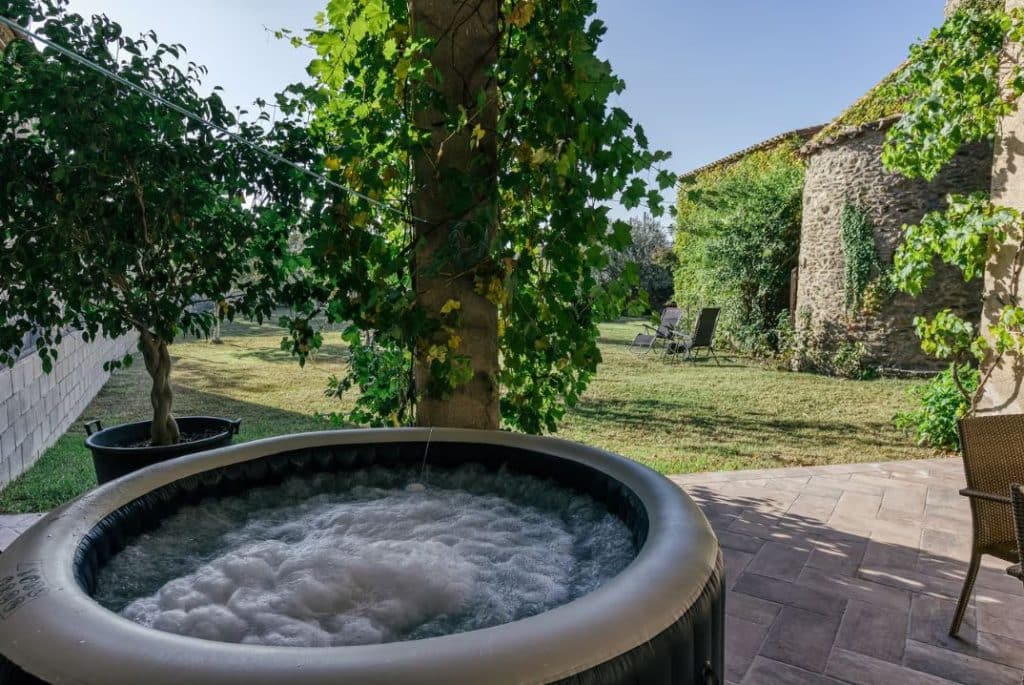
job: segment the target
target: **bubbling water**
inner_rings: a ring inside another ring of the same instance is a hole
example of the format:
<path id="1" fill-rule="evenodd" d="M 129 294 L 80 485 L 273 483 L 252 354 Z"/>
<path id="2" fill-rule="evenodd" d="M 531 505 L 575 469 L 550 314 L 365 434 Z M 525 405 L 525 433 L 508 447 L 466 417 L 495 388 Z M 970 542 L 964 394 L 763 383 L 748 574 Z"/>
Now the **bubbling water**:
<path id="1" fill-rule="evenodd" d="M 289 479 L 286 483 L 185 507 L 117 553 L 99 573 L 95 600 L 135 622 L 163 631 L 226 642 L 289 646 L 342 646 L 412 640 L 484 628 L 524 618 L 559 606 L 590 592 L 623 569 L 637 554 L 628 527 L 593 499 L 539 478 L 467 466 L 432 474 L 424 486 L 420 470 L 374 469 Z"/>

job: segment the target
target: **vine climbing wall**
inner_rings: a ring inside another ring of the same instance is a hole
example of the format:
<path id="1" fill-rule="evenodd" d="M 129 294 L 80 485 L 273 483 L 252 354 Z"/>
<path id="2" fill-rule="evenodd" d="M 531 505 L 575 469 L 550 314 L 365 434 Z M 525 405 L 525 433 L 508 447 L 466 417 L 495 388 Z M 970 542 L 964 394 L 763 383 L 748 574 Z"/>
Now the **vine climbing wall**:
<path id="1" fill-rule="evenodd" d="M 1002 119 L 996 136 L 995 157 L 991 182 L 992 200 L 995 205 L 1009 207 L 1024 213 L 1024 170 L 1020 161 L 1024 156 L 1024 102 L 1020 102 L 1017 109 Z M 1019 266 L 1024 255 L 1024 237 L 1017 231 L 990 257 L 985 276 L 985 306 L 983 330 L 997 318 L 1003 303 L 1020 303 L 1024 298 Z M 979 410 L 988 413 L 1019 413 L 1024 411 L 1024 368 L 1019 354 L 1013 354 L 1001 359 L 988 358 L 985 364 L 986 370 L 992 367 L 992 375 L 979 402 Z M 1015 44 L 1010 47 L 1010 54 L 1018 64 L 1024 63 L 1024 45 Z M 1024 9 L 1024 0 L 1007 0 L 1007 9 Z"/>
<path id="2" fill-rule="evenodd" d="M 893 118 L 845 130 L 825 140 L 813 142 L 802 150 L 807 160 L 800 253 L 796 320 L 798 328 L 811 327 L 817 333 L 816 344 L 837 347 L 848 340 L 863 343 L 869 365 L 893 369 L 920 370 L 937 368 L 939 363 L 923 354 L 913 328 L 913 317 L 948 307 L 974 321 L 980 316 L 982 281 L 967 283 L 953 270 L 938 269 L 935 279 L 919 299 L 887 292 L 881 287 L 867 297 L 848 297 L 842 217 L 844 207 L 852 206 L 862 211 L 873 225 L 879 269 L 889 268 L 904 225 L 918 222 L 928 212 L 944 207 L 946 194 L 988 189 L 992 164 L 992 147 L 988 143 L 965 146 L 933 182 L 927 183 L 885 171 L 880 158 L 886 129 L 894 122 Z"/>

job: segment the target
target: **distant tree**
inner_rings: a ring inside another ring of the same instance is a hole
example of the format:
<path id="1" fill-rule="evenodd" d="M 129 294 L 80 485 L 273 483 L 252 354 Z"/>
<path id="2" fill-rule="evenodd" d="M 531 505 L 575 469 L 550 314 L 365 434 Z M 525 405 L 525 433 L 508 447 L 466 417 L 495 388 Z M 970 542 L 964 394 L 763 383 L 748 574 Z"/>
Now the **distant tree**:
<path id="1" fill-rule="evenodd" d="M 86 340 L 137 331 L 143 360 L 152 381 L 152 444 L 174 444 L 180 437 L 172 411 L 170 343 L 180 334 L 206 335 L 217 317 L 232 317 L 237 310 L 259 317 L 271 312 L 274 288 L 287 257 L 287 224 L 278 207 L 265 205 L 265 187 L 295 171 L 270 165 L 250 150 L 160 104 L 51 50 L 17 39 L 5 47 L 0 60 L 0 364 L 14 364 L 26 340 L 33 338 L 44 369 L 50 371 L 64 333 L 79 328 Z M 237 121 L 216 92 L 204 97 L 197 92 L 206 69 L 189 62 L 183 72 L 176 65 L 184 47 L 159 43 L 153 32 L 133 39 L 104 15 L 86 18 L 67 12 L 67 0 L 8 0 L 2 14 L 24 25 L 33 25 L 43 35 L 176 104 L 254 141 L 266 141 L 263 126 Z M 205 311 L 193 310 L 197 299 L 214 304 Z M 114 367 L 131 362 L 130 356 L 107 364 Z"/>
<path id="2" fill-rule="evenodd" d="M 673 286 L 672 264 L 674 260 L 671 242 L 664 228 L 659 221 L 646 213 L 641 217 L 628 219 L 632 242 L 624 248 L 610 251 L 608 257 L 608 266 L 603 270 L 602 281 L 609 282 L 621 278 L 630 265 L 635 265 L 637 280 L 635 287 L 637 294 L 642 294 L 651 310 L 659 311 L 672 296 Z"/>

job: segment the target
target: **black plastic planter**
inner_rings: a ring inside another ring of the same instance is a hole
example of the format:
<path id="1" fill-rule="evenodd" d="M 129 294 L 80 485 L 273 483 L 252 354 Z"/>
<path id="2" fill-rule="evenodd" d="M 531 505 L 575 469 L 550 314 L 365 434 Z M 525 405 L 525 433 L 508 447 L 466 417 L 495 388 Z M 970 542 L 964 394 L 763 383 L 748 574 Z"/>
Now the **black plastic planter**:
<path id="1" fill-rule="evenodd" d="M 196 416 L 177 418 L 176 421 L 182 434 L 204 433 L 218 431 L 214 435 L 198 440 L 163 446 L 125 447 L 148 440 L 151 422 L 147 421 L 118 425 L 104 430 L 98 420 L 87 422 L 84 426 L 88 436 L 85 443 L 92 453 L 98 483 L 102 484 L 137 470 L 169 459 L 228 445 L 234 435 L 238 434 L 241 420 L 233 420 L 224 418 Z"/>

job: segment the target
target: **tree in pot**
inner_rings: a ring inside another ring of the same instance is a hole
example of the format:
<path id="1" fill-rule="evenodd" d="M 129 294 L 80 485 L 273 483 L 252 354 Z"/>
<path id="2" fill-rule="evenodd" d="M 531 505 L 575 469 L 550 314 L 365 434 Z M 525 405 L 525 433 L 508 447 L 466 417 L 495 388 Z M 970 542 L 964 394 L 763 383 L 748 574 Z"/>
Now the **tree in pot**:
<path id="1" fill-rule="evenodd" d="M 313 111 L 311 134 L 324 147 L 320 161 L 331 175 L 364 194 L 319 193 L 311 186 L 302 257 L 315 277 L 303 282 L 292 300 L 299 310 L 284 345 L 303 358 L 321 339 L 307 322 L 323 309 L 330 320 L 352 322 L 344 336 L 353 349 L 351 374 L 332 383 L 333 392 L 361 389 L 350 419 L 381 425 L 407 423 L 494 429 L 503 424 L 530 432 L 553 430 L 566 409 L 577 401 L 599 364 L 597 321 L 619 314 L 637 270 L 629 266 L 617 281 L 601 283 L 609 252 L 630 244 L 630 224 L 609 220 L 610 206 L 617 198 L 629 209 L 646 202 L 652 214 L 661 214 L 661 195 L 647 180 L 665 189 L 676 182 L 670 171 L 647 175 L 667 154 L 650 150 L 642 128 L 607 101 L 625 85 L 595 53 L 604 30 L 592 1 L 555 3 L 532 0 L 332 0 L 303 40 L 318 52 L 308 71 L 316 80 L 293 105 L 298 112 Z"/>
<path id="2" fill-rule="evenodd" d="M 151 445 L 168 445 L 180 440 L 179 428 L 172 414 L 171 359 L 168 348 L 177 335 L 207 335 L 214 320 L 240 312 L 260 317 L 269 313 L 287 253 L 287 223 L 280 212 L 265 205 L 266 187 L 291 171 L 269 166 L 253 151 L 147 97 L 48 48 L 37 49 L 28 41 L 16 40 L 5 47 L 0 66 L 0 363 L 13 364 L 27 344 L 34 346 L 49 373 L 65 332 L 80 329 L 86 340 L 135 332 L 152 386 Z M 5 15 L 161 97 L 254 142 L 270 136 L 260 122 L 244 123 L 229 112 L 216 92 L 204 97 L 198 91 L 205 69 L 192 63 L 179 67 L 183 46 L 160 44 L 152 33 L 133 39 L 105 16 L 82 17 L 68 12 L 66 0 L 12 0 Z M 196 311 L 196 300 L 214 302 L 214 311 Z M 107 363 L 111 368 L 132 362 L 130 356 Z"/>

